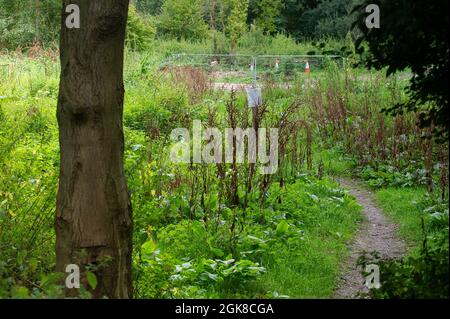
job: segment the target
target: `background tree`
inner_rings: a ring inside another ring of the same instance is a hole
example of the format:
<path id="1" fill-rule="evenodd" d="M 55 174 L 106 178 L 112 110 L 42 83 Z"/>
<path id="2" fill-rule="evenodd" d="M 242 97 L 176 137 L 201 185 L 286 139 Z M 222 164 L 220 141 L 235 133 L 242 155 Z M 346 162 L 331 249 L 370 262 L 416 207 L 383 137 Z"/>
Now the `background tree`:
<path id="1" fill-rule="evenodd" d="M 354 20 L 349 13 L 354 6 L 359 1 L 355 0 L 283 0 L 281 12 L 277 19 L 277 26 L 279 31 L 283 31 L 293 36 L 297 39 L 318 39 L 326 37 L 339 38 L 344 38 L 351 29 L 351 25 Z"/>
<path id="2" fill-rule="evenodd" d="M 204 8 L 202 0 L 166 0 L 161 9 L 161 14 L 159 17 L 159 25 L 158 25 L 160 33 L 179 39 L 193 39 L 197 40 L 207 36 L 208 27 L 204 20 L 203 8 Z"/>
<path id="3" fill-rule="evenodd" d="M 126 42 L 126 46 L 130 49 L 134 51 L 141 51 L 149 48 L 155 38 L 156 32 L 156 23 L 153 16 L 151 16 L 138 12 L 134 5 L 130 5 L 129 10 L 127 23 Z"/>
<path id="4" fill-rule="evenodd" d="M 303 34 L 302 30 L 304 25 L 298 21 L 306 11 L 315 8 L 321 0 L 282 0 L 282 6 L 281 13 L 278 19 L 278 23 L 279 29 L 295 37 L 295 38 L 299 38 Z"/>
<path id="5" fill-rule="evenodd" d="M 248 24 L 256 24 L 256 26 L 264 31 L 269 33 L 273 33 L 277 31 L 277 19 L 280 14 L 282 6 L 282 0 L 250 0 L 249 5 Z"/>
<path id="6" fill-rule="evenodd" d="M 219 41 L 220 39 L 223 40 L 224 36 L 220 30 L 223 30 L 222 26 L 219 25 L 221 21 L 221 17 L 222 1 L 216 0 L 205 0 L 204 5 L 205 5 L 206 19 L 207 22 L 211 31 L 212 38 L 213 44 L 213 53 L 225 53 L 228 46 L 220 45 L 225 41 Z"/>
<path id="7" fill-rule="evenodd" d="M 156 15 L 160 14 L 161 8 L 164 2 L 164 0 L 133 0 L 132 3 L 135 4 L 136 8 L 141 12 L 146 13 L 144 14 Z"/>
<path id="8" fill-rule="evenodd" d="M 13 0 L 0 0 L 0 48 L 15 49 L 19 47 L 25 48 L 29 47 L 38 42 L 41 43 L 50 44 L 56 40 L 59 31 L 60 11 L 60 1 L 56 0 L 29 0 L 25 1 Z"/>
<path id="9" fill-rule="evenodd" d="M 428 127 L 434 123 L 437 135 L 448 139 L 449 121 L 448 89 L 449 83 L 449 48 L 448 44 L 449 30 L 448 1 L 444 0 L 429 1 L 423 0 L 412 1 L 404 0 L 369 0 L 356 7 L 354 11 L 358 13 L 359 17 L 355 25 L 361 32 L 361 36 L 358 41 L 359 52 L 363 52 L 364 43 L 367 43 L 369 49 L 367 53 L 367 66 L 379 69 L 387 67 L 387 74 L 410 68 L 414 75 L 410 81 L 408 90 L 409 100 L 404 103 L 396 105 L 386 110 L 393 114 L 401 114 L 405 111 L 412 111 L 421 113 L 421 126 Z M 364 8 L 370 3 L 374 3 L 379 6 L 381 14 L 381 28 L 368 29 L 365 25 L 365 19 L 367 15 Z"/>
<path id="10" fill-rule="evenodd" d="M 249 0 L 226 0 L 228 5 L 229 11 L 227 22 L 225 26 L 225 32 L 230 40 L 230 49 L 233 54 L 236 50 L 238 40 L 246 30 L 247 26 L 246 24 L 249 4 Z"/>
<path id="11" fill-rule="evenodd" d="M 252 24 L 265 33 L 284 33 L 291 36 L 297 40 L 320 39 L 326 37 L 342 39 L 351 28 L 352 17 L 348 13 L 354 2 L 361 0 L 248 0 L 242 2 L 231 0 L 132 0 L 131 4 L 136 8 L 136 14 L 130 14 L 139 19 L 138 24 L 147 29 L 158 25 L 158 33 L 161 37 L 198 40 L 210 35 L 208 28 L 213 31 L 213 41 L 218 42 L 217 49 L 226 48 L 224 52 L 228 52 L 230 46 L 225 43 L 221 43 L 224 37 L 222 33 L 226 32 L 230 40 L 231 29 L 238 31 L 237 35 L 244 33 Z M 23 6 L 23 0 L 0 0 L 0 46 L 9 49 L 15 49 L 19 47 L 26 49 L 37 43 L 47 46 L 56 46 L 58 36 L 60 15 L 58 0 L 26 0 L 27 6 Z M 136 26 L 136 18 L 130 24 Z"/>
<path id="12" fill-rule="evenodd" d="M 60 138 L 60 172 L 55 225 L 56 231 L 56 267 L 58 272 L 64 272 L 67 264 L 78 264 L 84 272 L 88 266 L 96 275 L 98 283 L 93 292 L 93 297 L 132 298 L 131 264 L 132 244 L 132 219 L 131 206 L 124 175 L 123 160 L 124 143 L 122 119 L 124 91 L 123 80 L 123 55 L 128 6 L 128 0 L 91 1 L 87 0 L 64 0 L 63 5 L 63 13 L 60 48 L 61 72 L 57 114 Z M 65 7 L 70 4 L 76 4 L 80 7 L 81 29 L 68 29 L 65 25 Z"/>
<path id="13" fill-rule="evenodd" d="M 325 37 L 340 38 L 345 38 L 346 34 L 351 30 L 352 23 L 354 19 L 351 14 L 350 14 L 354 6 L 354 0 L 333 0 L 335 1 L 326 0 L 320 2 L 317 7 L 307 11 L 305 13 L 300 20 L 302 25 L 306 27 L 300 32 L 303 37 L 321 38 Z"/>

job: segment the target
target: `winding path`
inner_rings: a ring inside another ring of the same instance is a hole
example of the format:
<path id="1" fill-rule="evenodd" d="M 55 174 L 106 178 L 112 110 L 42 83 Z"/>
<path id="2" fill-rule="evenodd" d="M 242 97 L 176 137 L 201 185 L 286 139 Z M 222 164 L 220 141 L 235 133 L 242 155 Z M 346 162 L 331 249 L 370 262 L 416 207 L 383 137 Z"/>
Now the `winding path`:
<path id="1" fill-rule="evenodd" d="M 388 219 L 376 205 L 374 201 L 373 194 L 369 191 L 363 188 L 353 181 L 345 179 L 338 180 L 342 186 L 349 190 L 350 194 L 356 197 L 357 201 L 363 208 L 364 219 L 361 224 L 358 230 L 354 241 L 350 247 L 350 255 L 344 266 L 344 272 L 341 276 L 339 285 L 333 297 L 336 298 L 358 298 L 359 293 L 367 292 L 361 270 L 356 264 L 358 258 L 363 251 L 371 252 L 377 250 L 382 258 L 392 258 L 402 256 L 406 250 L 406 246 L 405 242 L 398 238 L 396 234 L 397 227 Z"/>

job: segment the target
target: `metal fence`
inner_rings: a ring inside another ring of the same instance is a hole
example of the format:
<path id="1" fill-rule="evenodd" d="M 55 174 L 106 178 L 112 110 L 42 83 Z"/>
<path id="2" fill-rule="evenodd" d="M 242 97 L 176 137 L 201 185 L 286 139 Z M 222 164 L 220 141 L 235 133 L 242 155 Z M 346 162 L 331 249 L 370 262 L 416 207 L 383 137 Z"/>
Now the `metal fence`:
<path id="1" fill-rule="evenodd" d="M 173 66 L 188 66 L 201 69 L 211 75 L 224 80 L 231 81 L 235 80 L 242 83 L 255 83 L 260 79 L 265 78 L 269 76 L 282 77 L 287 80 L 305 72 L 306 64 L 312 72 L 321 71 L 330 61 L 334 61 L 338 67 L 343 68 L 345 64 L 345 59 L 336 55 L 257 55 L 235 54 L 190 54 L 182 53 L 180 54 L 172 54 L 167 61 L 166 64 Z"/>

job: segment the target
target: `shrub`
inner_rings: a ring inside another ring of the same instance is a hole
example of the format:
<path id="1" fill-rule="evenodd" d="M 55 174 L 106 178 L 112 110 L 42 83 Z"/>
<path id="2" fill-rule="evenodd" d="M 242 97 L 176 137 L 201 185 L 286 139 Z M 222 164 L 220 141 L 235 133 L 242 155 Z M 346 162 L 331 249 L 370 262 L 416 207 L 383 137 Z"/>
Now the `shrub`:
<path id="1" fill-rule="evenodd" d="M 149 16 L 141 16 L 136 10 L 135 5 L 130 5 L 129 9 L 129 13 L 127 23 L 126 45 L 132 50 L 141 51 L 149 48 L 150 45 L 155 37 L 156 33 L 156 29 L 155 22 L 153 18 Z"/>
<path id="2" fill-rule="evenodd" d="M 422 221 L 423 240 L 420 249 L 407 256 L 400 259 L 396 259 L 380 260 L 379 256 L 375 255 L 369 256 L 364 255 L 360 257 L 358 263 L 363 266 L 371 263 L 380 265 L 380 289 L 371 289 L 369 293 L 371 297 L 378 299 L 385 298 L 412 298 L 416 299 L 441 298 L 448 298 L 449 280 L 449 217 L 448 201 L 444 201 L 429 196 L 425 198 L 422 204 L 428 203 L 428 207 L 424 211 L 425 215 Z"/>
<path id="3" fill-rule="evenodd" d="M 393 298 L 410 299 L 448 298 L 449 280 L 449 243 L 448 238 L 449 234 L 448 227 L 435 235 L 424 239 L 423 246 L 418 255 L 414 255 L 396 260 L 379 260 L 376 256 L 371 258 L 364 256 L 360 258 L 359 263 L 363 266 L 374 263 L 379 265 L 381 285 L 380 289 L 370 289 L 370 297 L 377 299 Z"/>
<path id="4" fill-rule="evenodd" d="M 161 10 L 161 14 L 159 17 L 158 29 L 161 34 L 180 39 L 186 39 L 199 40 L 207 36 L 208 28 L 203 19 L 202 12 L 202 1 L 196 0 L 166 0 L 163 5 Z"/>

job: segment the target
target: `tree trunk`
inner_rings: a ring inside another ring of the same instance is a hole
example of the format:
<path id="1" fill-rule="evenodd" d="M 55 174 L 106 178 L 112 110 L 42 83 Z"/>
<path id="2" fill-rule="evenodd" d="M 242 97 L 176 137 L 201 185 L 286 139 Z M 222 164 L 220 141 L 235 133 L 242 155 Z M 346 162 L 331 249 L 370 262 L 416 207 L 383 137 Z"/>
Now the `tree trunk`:
<path id="1" fill-rule="evenodd" d="M 124 92 L 123 79 L 123 61 L 125 30 L 128 11 L 128 0 L 63 0 L 63 8 L 60 49 L 61 67 L 60 87 L 57 113 L 60 137 L 60 173 L 55 225 L 56 233 L 56 270 L 64 273 L 68 264 L 78 264 L 82 273 L 88 264 L 97 277 L 97 286 L 92 292 L 94 298 L 132 298 L 131 269 L 132 241 L 132 218 L 131 205 L 124 175 L 123 160 L 124 143 L 122 117 Z M 67 15 L 65 9 L 68 4 L 79 5 L 81 25 L 79 29 L 67 29 L 65 22 Z M 81 281 L 86 283 L 86 278 L 82 275 Z"/>

